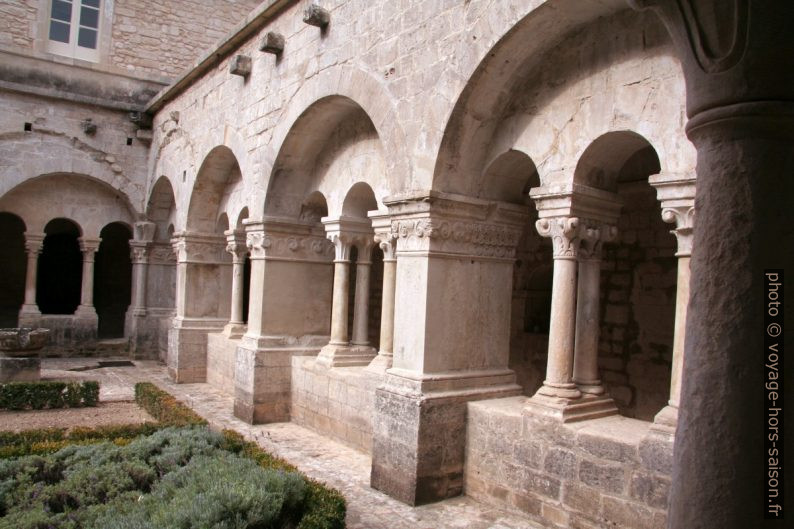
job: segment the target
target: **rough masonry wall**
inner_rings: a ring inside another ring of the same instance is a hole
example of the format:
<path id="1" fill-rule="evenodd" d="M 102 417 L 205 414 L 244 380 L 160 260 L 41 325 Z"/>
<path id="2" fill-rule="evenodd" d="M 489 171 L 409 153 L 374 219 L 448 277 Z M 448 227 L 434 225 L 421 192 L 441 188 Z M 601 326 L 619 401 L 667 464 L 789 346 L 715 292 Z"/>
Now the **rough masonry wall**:
<path id="1" fill-rule="evenodd" d="M 0 0 L 0 21 L 3 21 L 4 29 L 0 34 L 0 46 L 12 46 L 24 48 L 32 48 L 34 40 L 34 33 L 37 17 L 39 0 Z"/>
<path id="2" fill-rule="evenodd" d="M 152 75 L 174 78 L 181 73 L 201 55 L 206 52 L 234 26 L 243 20 L 248 13 L 260 4 L 262 0 L 170 0 L 166 2 L 155 0 L 116 0 L 115 5 L 110 60 L 113 65 L 141 76 Z"/>

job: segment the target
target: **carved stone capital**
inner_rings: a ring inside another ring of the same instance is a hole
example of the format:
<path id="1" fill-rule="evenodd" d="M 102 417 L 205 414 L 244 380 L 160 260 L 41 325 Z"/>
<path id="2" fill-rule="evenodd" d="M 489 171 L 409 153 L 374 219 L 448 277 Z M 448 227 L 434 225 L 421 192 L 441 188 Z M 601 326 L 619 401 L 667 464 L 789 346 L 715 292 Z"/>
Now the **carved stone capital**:
<path id="1" fill-rule="evenodd" d="M 618 231 L 617 227 L 613 225 L 585 219 L 581 219 L 581 238 L 578 257 L 580 261 L 585 260 L 600 261 L 601 257 L 603 244 L 614 241 L 617 237 Z"/>
<path id="2" fill-rule="evenodd" d="M 687 257 L 691 256 L 692 248 L 693 232 L 695 212 L 694 205 L 690 206 L 685 206 L 667 207 L 662 210 L 662 219 L 668 223 L 674 223 L 677 227 L 670 232 L 676 236 L 678 245 L 676 256 L 683 257 Z"/>
<path id="3" fill-rule="evenodd" d="M 396 243 L 397 235 L 390 230 L 388 231 L 376 231 L 374 238 L 375 243 L 377 244 L 383 253 L 383 257 L 384 261 L 392 261 L 396 260 Z"/>
<path id="4" fill-rule="evenodd" d="M 225 232 L 226 238 L 226 251 L 232 255 L 233 261 L 236 264 L 243 264 L 248 251 L 246 237 L 246 233 L 241 230 L 230 230 Z"/>
<path id="5" fill-rule="evenodd" d="M 83 254 L 83 260 L 89 262 L 93 262 L 95 254 L 100 246 L 101 239 L 94 239 L 82 237 L 78 239 L 80 247 L 80 249 Z"/>
<path id="6" fill-rule="evenodd" d="M 26 232 L 24 235 L 25 237 L 25 245 L 27 253 L 31 256 L 36 256 L 42 252 L 43 248 L 43 242 L 46 234 L 35 234 Z"/>
<path id="7" fill-rule="evenodd" d="M 352 249 L 354 245 L 354 237 L 350 234 L 337 232 L 335 233 L 328 233 L 327 238 L 333 243 L 334 251 L 334 262 L 349 262 Z"/>
<path id="8" fill-rule="evenodd" d="M 129 242 L 130 250 L 130 254 L 131 260 L 133 264 L 144 264 L 148 263 L 148 259 L 149 249 L 147 241 L 132 240 Z"/>
<path id="9" fill-rule="evenodd" d="M 582 235 L 582 224 L 579 218 L 575 217 L 551 217 L 549 218 L 543 218 L 536 221 L 536 229 L 541 236 L 551 238 L 553 246 L 553 259 L 576 259 L 580 250 Z"/>

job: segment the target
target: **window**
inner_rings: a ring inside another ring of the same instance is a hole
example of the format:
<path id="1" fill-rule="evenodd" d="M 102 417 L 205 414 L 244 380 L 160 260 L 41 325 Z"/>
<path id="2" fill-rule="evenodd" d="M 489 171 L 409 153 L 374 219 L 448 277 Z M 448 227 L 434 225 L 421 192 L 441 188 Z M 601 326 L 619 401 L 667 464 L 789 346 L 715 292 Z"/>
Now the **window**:
<path id="1" fill-rule="evenodd" d="M 100 0 L 52 0 L 49 19 L 48 42 L 48 50 L 57 54 L 95 62 L 99 60 L 98 48 L 100 25 Z"/>

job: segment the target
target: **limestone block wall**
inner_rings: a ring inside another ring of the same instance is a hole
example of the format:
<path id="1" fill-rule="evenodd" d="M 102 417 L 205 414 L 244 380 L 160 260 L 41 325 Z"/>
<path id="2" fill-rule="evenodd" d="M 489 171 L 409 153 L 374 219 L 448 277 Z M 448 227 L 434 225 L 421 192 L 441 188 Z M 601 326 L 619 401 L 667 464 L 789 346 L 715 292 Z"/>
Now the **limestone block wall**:
<path id="1" fill-rule="evenodd" d="M 291 421 L 338 440 L 347 445 L 367 453 L 372 452 L 372 418 L 374 410 L 375 391 L 383 376 L 363 370 L 361 367 L 327 369 L 314 367 L 314 357 L 296 356 L 292 358 L 292 384 Z"/>
<path id="2" fill-rule="evenodd" d="M 174 78 L 191 64 L 203 52 L 208 50 L 234 26 L 243 20 L 250 11 L 260 4 L 262 0 L 220 0 L 211 2 L 200 0 L 176 0 L 165 2 L 150 0 L 116 0 L 112 2 L 102 2 L 103 13 L 110 12 L 110 27 L 100 26 L 99 48 L 101 52 L 99 68 L 126 72 L 140 78 Z M 0 37 L 0 46 L 29 52 L 45 50 L 48 31 L 50 2 L 46 0 L 1 0 L 0 5 L 0 20 L 5 28 Z"/>
<path id="3" fill-rule="evenodd" d="M 523 397 L 468 403 L 465 493 L 477 499 L 526 513 L 550 527 L 573 529 L 619 528 L 624 529 L 663 529 L 666 525 L 666 508 L 671 481 L 673 443 L 672 436 L 651 432 L 649 423 L 618 416 L 576 423 L 560 424 L 544 418 L 522 415 Z"/>
<path id="4" fill-rule="evenodd" d="M 227 394 L 231 396 L 234 394 L 234 384 L 235 354 L 239 341 L 231 339 L 220 333 L 211 333 L 207 335 L 207 383 Z"/>
<path id="5" fill-rule="evenodd" d="M 654 190 L 644 181 L 621 185 L 619 192 L 624 201 L 624 208 L 619 221 L 619 240 L 612 244 L 605 245 L 601 276 L 601 314 L 602 322 L 599 349 L 599 367 L 602 378 L 623 415 L 649 421 L 666 405 L 669 398 L 677 273 L 676 239 L 670 232 L 670 225 L 663 222 Z"/>

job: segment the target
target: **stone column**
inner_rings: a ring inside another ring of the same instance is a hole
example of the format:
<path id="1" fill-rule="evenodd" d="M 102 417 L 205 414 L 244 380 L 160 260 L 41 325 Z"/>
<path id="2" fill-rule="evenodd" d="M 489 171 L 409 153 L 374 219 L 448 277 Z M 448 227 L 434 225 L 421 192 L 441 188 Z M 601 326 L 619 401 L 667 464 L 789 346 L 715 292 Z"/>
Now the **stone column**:
<path id="1" fill-rule="evenodd" d="M 661 203 L 663 220 L 676 226 L 671 232 L 676 236 L 677 244 L 678 270 L 676 288 L 676 302 L 670 390 L 670 398 L 667 405 L 654 418 L 654 429 L 674 433 L 677 426 L 680 402 L 685 350 L 686 320 L 690 294 L 690 260 L 692 252 L 692 236 L 694 224 L 694 216 L 695 182 L 694 175 L 681 176 L 673 174 L 660 174 L 651 176 L 649 181 L 657 190 L 657 197 Z"/>
<path id="2" fill-rule="evenodd" d="M 132 317 L 146 317 L 146 288 L 148 265 L 148 242 L 132 240 L 129 243 L 131 251 L 133 286 L 132 285 L 133 294 Z"/>
<path id="3" fill-rule="evenodd" d="M 378 354 L 368 366 L 368 371 L 383 372 L 392 366 L 393 358 L 394 323 L 394 310 L 396 283 L 396 270 L 397 266 L 396 253 L 396 235 L 391 230 L 391 221 L 388 215 L 371 215 L 375 232 L 375 241 L 383 252 L 383 280 L 381 310 L 380 343 Z"/>
<path id="4" fill-rule="evenodd" d="M 554 262 L 549 342 L 546 378 L 536 395 L 554 398 L 575 399 L 581 397 L 581 392 L 572 381 L 576 320 L 577 268 L 577 256 L 580 244 L 580 220 L 574 217 L 539 219 L 535 225 L 540 235 L 552 238 Z"/>
<path id="5" fill-rule="evenodd" d="M 575 341 L 574 352 L 573 381 L 584 395 L 604 396 L 605 390 L 599 378 L 598 367 L 598 348 L 601 323 L 599 313 L 600 295 L 601 252 L 603 243 L 614 240 L 617 234 L 617 226 L 603 225 L 595 223 L 586 223 L 579 251 Z"/>
<path id="6" fill-rule="evenodd" d="M 99 247 L 102 239 L 90 239 L 81 237 L 79 240 L 81 250 L 83 254 L 82 286 L 81 291 L 81 302 L 74 315 L 81 318 L 97 319 L 97 314 L 93 302 L 94 266 L 95 258 L 95 254 Z"/>
<path id="7" fill-rule="evenodd" d="M 352 345 L 356 346 L 369 347 L 369 310 L 371 263 L 371 252 L 373 241 L 368 241 L 363 241 L 357 245 L 358 251 L 358 256 L 355 264 L 356 270 L 355 301 L 352 340 Z"/>
<path id="8" fill-rule="evenodd" d="M 334 244 L 335 250 L 331 334 L 329 344 L 322 348 L 317 358 L 316 365 L 327 367 L 368 365 L 376 355 L 376 350 L 368 345 L 367 332 L 367 324 L 368 316 L 362 311 L 368 311 L 369 275 L 368 265 L 364 265 L 360 278 L 357 271 L 354 316 L 354 343 L 351 344 L 348 332 L 348 299 L 350 272 L 350 254 L 353 246 L 358 246 L 361 250 L 359 260 L 367 259 L 365 252 L 371 247 L 373 235 L 371 223 L 368 219 L 341 217 L 336 219 L 326 218 L 322 220 L 328 237 Z"/>
<path id="9" fill-rule="evenodd" d="M 27 264 L 24 302 L 19 313 L 19 326 L 37 326 L 37 322 L 41 315 L 36 302 L 36 287 L 37 277 L 38 257 L 41 253 L 43 248 L 44 234 L 33 234 L 25 233 L 25 242 L 27 257 Z"/>
<path id="10" fill-rule="evenodd" d="M 635 0 L 633 5 L 654 8 L 670 32 L 683 68 L 687 92 L 687 135 L 697 149 L 697 221 L 693 228 L 690 301 L 687 312 L 685 355 L 668 516 L 669 529 L 741 529 L 766 525 L 765 516 L 780 520 L 767 525 L 786 526 L 778 507 L 784 498 L 765 498 L 767 447 L 766 379 L 771 352 L 764 347 L 765 316 L 768 300 L 765 270 L 794 270 L 790 224 L 794 179 L 794 72 L 781 57 L 781 50 L 794 50 L 794 34 L 789 27 L 794 15 L 793 2 L 743 2 Z M 793 311 L 786 312 L 782 327 L 794 327 Z"/>
<path id="11" fill-rule="evenodd" d="M 243 310 L 244 292 L 244 268 L 246 256 L 248 252 L 244 231 L 230 230 L 225 233 L 227 242 L 226 251 L 232 255 L 233 260 L 232 281 L 231 304 L 230 320 L 223 332 L 230 338 L 236 339 L 242 337 L 245 332 L 245 326 Z"/>

